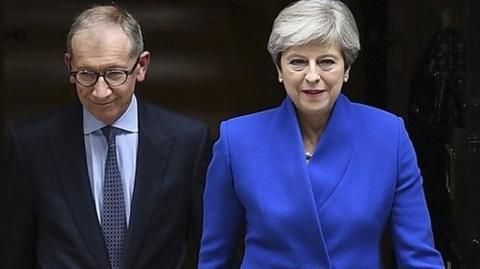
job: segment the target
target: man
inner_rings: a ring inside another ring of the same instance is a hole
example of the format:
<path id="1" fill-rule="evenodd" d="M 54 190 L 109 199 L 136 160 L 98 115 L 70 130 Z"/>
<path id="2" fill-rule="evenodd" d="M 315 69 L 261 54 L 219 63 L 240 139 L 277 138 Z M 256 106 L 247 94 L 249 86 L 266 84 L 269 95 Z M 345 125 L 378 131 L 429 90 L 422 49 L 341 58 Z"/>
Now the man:
<path id="1" fill-rule="evenodd" d="M 144 51 L 141 29 L 136 20 L 127 12 L 114 5 L 91 7 L 77 17 L 68 34 L 65 61 L 70 75 L 69 80 L 75 87 L 79 101 L 51 114 L 12 128 L 5 191 L 4 239 L 7 245 L 1 268 L 29 268 L 120 268 L 124 269 L 159 268 L 184 268 L 190 246 L 188 238 L 193 238 L 195 257 L 200 237 L 202 209 L 201 205 L 204 172 L 209 158 L 208 132 L 206 125 L 148 104 L 134 94 L 136 83 L 145 80 L 151 53 Z"/>

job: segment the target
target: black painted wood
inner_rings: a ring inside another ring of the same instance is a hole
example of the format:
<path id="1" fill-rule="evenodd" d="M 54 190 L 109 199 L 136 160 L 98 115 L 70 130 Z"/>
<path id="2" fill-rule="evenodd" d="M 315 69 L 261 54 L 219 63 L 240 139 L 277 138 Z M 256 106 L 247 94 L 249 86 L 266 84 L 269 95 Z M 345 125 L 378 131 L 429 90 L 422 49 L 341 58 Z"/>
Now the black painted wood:
<path id="1" fill-rule="evenodd" d="M 5 140 L 6 134 L 5 136 L 6 131 L 5 124 L 5 95 L 6 97 L 5 91 L 4 68 L 4 46 L 6 35 L 5 36 L 4 18 L 4 14 L 3 1 L 0 1 L 0 64 L 0 123 L 0 178 L 2 175 L 2 167 L 3 167 L 6 144 Z"/>
<path id="2" fill-rule="evenodd" d="M 461 190 L 464 197 L 464 210 L 463 219 L 459 221 L 460 239 L 459 237 L 462 253 L 462 268 L 480 268 L 480 165 L 480 64 L 480 18 L 479 14 L 480 10 L 480 2 L 475 0 L 464 0 L 465 16 L 466 61 L 466 94 L 465 98 L 466 112 L 466 124 L 465 128 L 466 132 L 466 163 L 464 188 Z"/>
<path id="3" fill-rule="evenodd" d="M 379 0 L 370 0 L 368 1 L 362 1 L 362 8 L 363 27 L 364 31 L 361 36 L 362 40 L 362 49 L 365 59 L 364 63 L 366 87 L 365 88 L 365 101 L 374 106 L 384 109 L 388 109 L 388 51 L 390 46 L 389 33 L 389 1 Z"/>

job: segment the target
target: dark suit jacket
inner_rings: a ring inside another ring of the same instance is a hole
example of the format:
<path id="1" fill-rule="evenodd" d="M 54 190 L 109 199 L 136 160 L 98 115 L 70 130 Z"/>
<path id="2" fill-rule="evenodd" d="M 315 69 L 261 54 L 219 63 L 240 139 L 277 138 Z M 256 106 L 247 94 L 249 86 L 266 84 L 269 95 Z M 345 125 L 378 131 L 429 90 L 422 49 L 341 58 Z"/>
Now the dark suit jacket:
<path id="1" fill-rule="evenodd" d="M 88 177 L 83 134 L 81 105 L 76 103 L 45 117 L 19 125 L 12 129 L 6 179 L 4 187 L 5 194 L 2 241 L 7 243 L 2 268 L 45 268 L 49 269 L 64 268 L 74 269 L 109 268 L 108 258 L 101 228 L 97 218 Z M 130 223 L 126 238 L 125 264 L 127 269 L 156 268 L 183 268 L 187 254 L 187 237 L 193 238 L 194 246 L 198 245 L 201 230 L 203 179 L 210 152 L 207 126 L 194 120 L 183 117 L 146 103 L 138 98 L 139 129 L 138 152 L 134 194 L 132 200 Z"/>

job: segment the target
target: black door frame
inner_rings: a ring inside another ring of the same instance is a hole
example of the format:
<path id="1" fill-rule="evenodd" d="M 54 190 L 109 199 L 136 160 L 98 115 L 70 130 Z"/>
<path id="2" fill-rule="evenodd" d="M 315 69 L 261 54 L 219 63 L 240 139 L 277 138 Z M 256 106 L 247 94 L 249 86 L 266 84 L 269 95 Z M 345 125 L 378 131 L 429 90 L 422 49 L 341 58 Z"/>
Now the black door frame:
<path id="1" fill-rule="evenodd" d="M 464 220 L 457 220 L 459 233 L 459 244 L 461 252 L 462 268 L 480 268 L 480 88 L 480 17 L 478 14 L 480 11 L 480 2 L 475 0 L 464 0 L 464 33 L 466 49 L 466 57 L 465 61 L 466 65 L 465 118 L 465 129 L 466 133 L 465 137 L 466 151 L 465 174 L 463 187 L 458 195 L 464 195 L 463 199 L 464 203 L 462 207 Z"/>

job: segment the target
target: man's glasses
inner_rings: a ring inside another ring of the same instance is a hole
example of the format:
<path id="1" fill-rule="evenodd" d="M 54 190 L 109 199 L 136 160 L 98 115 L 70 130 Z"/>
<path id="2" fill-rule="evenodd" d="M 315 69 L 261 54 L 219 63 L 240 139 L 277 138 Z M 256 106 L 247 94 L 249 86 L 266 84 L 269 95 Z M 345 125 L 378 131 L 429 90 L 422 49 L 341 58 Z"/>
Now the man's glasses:
<path id="1" fill-rule="evenodd" d="M 76 82 L 81 85 L 85 87 L 90 87 L 96 84 L 96 83 L 101 75 L 107 84 L 113 87 L 117 87 L 123 85 L 127 81 L 128 77 L 132 74 L 140 60 L 140 57 L 138 57 L 133 66 L 130 70 L 112 69 L 100 72 L 91 71 L 89 70 L 85 70 L 71 71 L 69 76 L 73 76 Z"/>

